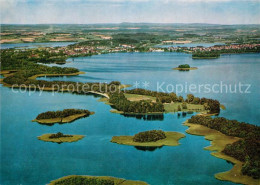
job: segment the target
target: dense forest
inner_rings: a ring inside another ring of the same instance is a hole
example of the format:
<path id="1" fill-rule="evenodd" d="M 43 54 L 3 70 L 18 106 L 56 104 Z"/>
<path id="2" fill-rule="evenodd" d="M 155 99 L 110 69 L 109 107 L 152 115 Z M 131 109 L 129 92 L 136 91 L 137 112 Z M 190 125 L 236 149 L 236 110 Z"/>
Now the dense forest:
<path id="1" fill-rule="evenodd" d="M 150 130 L 152 131 L 147 131 L 141 132 L 137 134 L 134 135 L 133 140 L 135 142 L 155 142 L 159 140 L 165 139 L 166 137 L 165 132 L 161 130 Z"/>
<path id="2" fill-rule="evenodd" d="M 159 102 L 155 103 L 147 100 L 135 101 L 128 101 L 123 92 L 117 92 L 115 93 L 110 93 L 109 96 L 110 97 L 109 101 L 112 105 L 112 107 L 120 111 L 122 111 L 125 113 L 151 113 L 160 112 L 164 112 L 164 108 L 163 104 Z"/>
<path id="3" fill-rule="evenodd" d="M 202 116 L 192 116 L 188 121 L 189 123 L 200 124 L 210 128 L 221 132 L 226 135 L 238 137 L 243 138 L 238 141 L 228 145 L 225 148 L 222 152 L 239 160 L 245 162 L 242 168 L 242 173 L 246 175 L 252 176 L 253 178 L 260 179 L 260 127 L 243 122 L 239 122 L 235 120 L 229 120 L 222 117 L 218 118 L 214 118 Z"/>
<path id="4" fill-rule="evenodd" d="M 154 91 L 143 89 L 132 89 L 130 90 L 125 90 L 126 93 L 132 94 L 136 94 L 150 96 L 156 97 L 156 102 L 163 103 L 180 102 L 184 102 L 192 104 L 199 104 L 204 105 L 206 111 L 207 110 L 211 112 L 209 113 L 219 113 L 220 111 L 220 104 L 218 100 L 204 98 L 195 97 L 194 95 L 190 94 L 188 94 L 186 99 L 185 100 L 182 96 L 178 96 L 174 93 L 167 93 Z"/>
<path id="5" fill-rule="evenodd" d="M 74 177 L 69 177 L 64 179 L 58 180 L 53 184 L 56 185 L 114 185 L 114 181 L 112 180 L 107 179 L 107 180 L 97 178 L 93 177 L 76 176 L 72 176 Z"/>
<path id="6" fill-rule="evenodd" d="M 222 152 L 237 159 L 244 162 L 244 164 L 242 168 L 242 173 L 246 175 L 251 176 L 256 179 L 260 179 L 260 141 L 253 138 L 245 138 L 231 144 L 228 144 Z"/>
<path id="7" fill-rule="evenodd" d="M 60 118 L 64 118 L 72 115 L 79 114 L 83 114 L 83 113 L 87 115 L 85 116 L 89 116 L 91 113 L 90 111 L 81 109 L 65 109 L 62 111 L 48 111 L 40 114 L 35 118 L 39 120 L 41 119 L 45 119 Z"/>
<path id="8" fill-rule="evenodd" d="M 68 137 L 74 137 L 71 135 L 66 135 L 60 132 L 59 132 L 55 134 L 52 134 L 48 137 L 51 139 L 55 138 Z"/>

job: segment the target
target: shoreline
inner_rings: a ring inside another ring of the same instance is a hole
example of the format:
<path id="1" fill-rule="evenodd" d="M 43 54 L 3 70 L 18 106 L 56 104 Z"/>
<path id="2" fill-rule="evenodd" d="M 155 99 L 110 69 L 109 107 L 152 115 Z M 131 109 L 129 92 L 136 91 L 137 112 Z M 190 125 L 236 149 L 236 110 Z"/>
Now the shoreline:
<path id="1" fill-rule="evenodd" d="M 228 136 L 220 132 L 202 125 L 189 123 L 186 121 L 182 124 L 189 127 L 186 131 L 186 133 L 193 135 L 202 136 L 204 136 L 205 139 L 210 141 L 210 146 L 205 147 L 204 149 L 207 150 L 212 151 L 211 155 L 215 156 L 216 157 L 230 162 L 234 164 L 232 168 L 233 169 L 227 170 L 229 171 L 222 172 L 215 174 L 215 178 L 219 180 L 226 181 L 230 181 L 236 183 L 248 184 L 253 185 L 258 185 L 259 181 L 259 179 L 254 179 L 251 177 L 242 174 L 241 171 L 243 163 L 243 162 L 240 161 L 234 158 L 223 153 L 222 152 L 226 145 L 234 142 L 240 140 L 240 138 L 231 136 Z"/>
<path id="2" fill-rule="evenodd" d="M 185 137 L 187 137 L 183 134 L 178 132 L 165 132 L 166 137 L 167 138 L 163 139 L 153 142 L 134 142 L 133 139 L 134 136 L 113 136 L 110 142 L 118 144 L 134 146 L 154 147 L 169 146 L 176 146 L 180 145 L 179 140 Z"/>

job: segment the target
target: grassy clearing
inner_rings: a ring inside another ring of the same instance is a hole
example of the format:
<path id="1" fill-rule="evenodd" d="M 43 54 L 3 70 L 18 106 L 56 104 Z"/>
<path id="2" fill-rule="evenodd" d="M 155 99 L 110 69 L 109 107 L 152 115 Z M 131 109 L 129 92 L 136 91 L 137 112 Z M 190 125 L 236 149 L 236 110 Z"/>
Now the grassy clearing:
<path id="1" fill-rule="evenodd" d="M 136 101 L 147 100 L 151 100 L 152 102 L 156 102 L 156 97 L 148 96 L 145 95 L 131 94 L 126 93 L 124 94 L 126 98 L 130 101 Z"/>
<path id="2" fill-rule="evenodd" d="M 187 109 L 183 109 L 182 106 L 182 103 L 176 102 L 172 103 L 168 103 L 164 104 L 165 112 L 177 112 L 178 110 L 178 106 L 180 106 L 181 107 L 181 111 L 187 111 L 200 112 L 205 111 L 205 109 L 203 105 L 199 105 L 198 103 L 198 105 L 194 104 L 187 104 Z"/>

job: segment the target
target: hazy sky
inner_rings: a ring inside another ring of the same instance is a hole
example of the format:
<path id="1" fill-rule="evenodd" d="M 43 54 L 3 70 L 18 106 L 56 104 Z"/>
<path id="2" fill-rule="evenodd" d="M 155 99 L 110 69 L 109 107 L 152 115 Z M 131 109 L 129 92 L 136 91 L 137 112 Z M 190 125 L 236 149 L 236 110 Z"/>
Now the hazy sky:
<path id="1" fill-rule="evenodd" d="M 208 23 L 231 24 L 260 24 L 260 0 L 0 0 L 1 4 L 0 5 L 1 9 L 0 13 L 1 19 L 1 23 L 10 24 L 28 24 L 51 23 L 77 23 L 81 24 L 96 23 L 110 23 L 133 22 L 173 23 Z"/>

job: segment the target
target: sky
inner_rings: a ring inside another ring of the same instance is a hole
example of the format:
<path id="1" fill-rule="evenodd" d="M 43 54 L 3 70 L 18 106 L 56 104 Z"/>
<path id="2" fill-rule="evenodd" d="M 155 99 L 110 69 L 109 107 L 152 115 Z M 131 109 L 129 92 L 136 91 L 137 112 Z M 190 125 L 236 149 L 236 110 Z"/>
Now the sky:
<path id="1" fill-rule="evenodd" d="M 260 24 L 260 0 L 0 0 L 0 16 L 1 24 L 83 24 L 106 23 L 113 23 L 130 22 L 137 23 L 141 22 L 152 23 L 201 23 L 224 24 Z"/>

